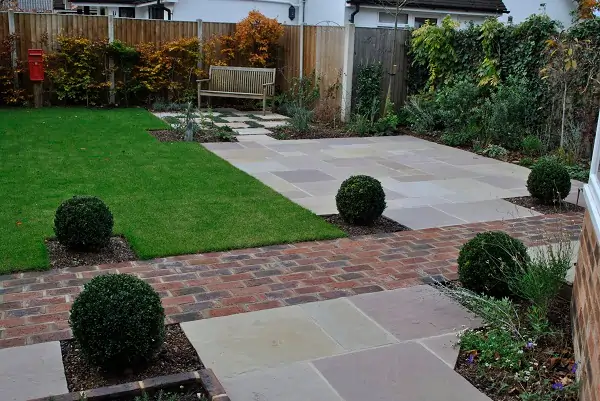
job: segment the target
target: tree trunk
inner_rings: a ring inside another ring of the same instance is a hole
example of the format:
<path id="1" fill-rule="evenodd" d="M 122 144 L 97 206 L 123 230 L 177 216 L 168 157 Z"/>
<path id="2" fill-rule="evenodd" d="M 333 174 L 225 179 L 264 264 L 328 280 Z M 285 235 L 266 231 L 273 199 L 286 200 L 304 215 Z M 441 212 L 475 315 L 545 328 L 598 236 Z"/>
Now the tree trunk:
<path id="1" fill-rule="evenodd" d="M 565 130 L 566 110 L 567 88 L 567 83 L 565 80 L 564 87 L 563 95 L 562 110 L 561 133 L 560 138 L 560 147 L 563 148 L 564 146 L 564 134 Z"/>

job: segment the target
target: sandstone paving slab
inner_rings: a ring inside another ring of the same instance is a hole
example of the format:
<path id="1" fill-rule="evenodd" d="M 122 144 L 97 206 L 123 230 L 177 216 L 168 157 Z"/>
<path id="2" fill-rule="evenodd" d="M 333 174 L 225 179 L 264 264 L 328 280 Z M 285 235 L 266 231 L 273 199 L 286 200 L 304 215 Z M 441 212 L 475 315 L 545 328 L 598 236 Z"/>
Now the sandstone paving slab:
<path id="1" fill-rule="evenodd" d="M 296 183 L 295 185 L 299 188 L 313 196 L 335 196 L 337 193 L 342 183 L 342 180 L 335 180 L 333 181 L 324 181 L 305 183 Z"/>
<path id="2" fill-rule="evenodd" d="M 489 401 L 489 398 L 482 394 L 466 380 L 418 343 L 408 342 L 318 360 L 313 363 L 333 387 L 346 401 L 363 401 L 367 400 L 388 401 L 435 401 L 439 400 L 450 401 Z"/>
<path id="3" fill-rule="evenodd" d="M 401 208 L 394 208 L 390 205 L 388 209 L 385 210 L 383 214 L 387 217 L 395 221 L 412 229 L 420 229 L 465 224 L 466 221 L 450 215 L 436 209 L 432 206 L 411 207 Z M 405 199 L 391 201 L 394 202 L 403 202 Z M 418 199 L 427 199 L 425 198 L 415 198 Z"/>
<path id="4" fill-rule="evenodd" d="M 258 161 L 256 162 L 233 162 L 232 164 L 238 168 L 250 174 L 255 173 L 263 173 L 277 171 L 285 171 L 289 168 L 275 161 Z"/>
<path id="5" fill-rule="evenodd" d="M 218 143 L 205 143 L 201 145 L 205 147 L 205 148 L 215 152 L 216 153 L 218 153 L 218 151 L 239 150 L 245 149 L 243 145 L 239 143 L 234 143 L 220 142 Z"/>
<path id="6" fill-rule="evenodd" d="M 213 369 L 218 377 L 225 378 L 253 370 L 266 368 L 284 364 L 338 354 L 345 350 L 320 328 L 315 321 L 298 306 L 292 306 L 204 320 L 182 323 L 181 327 L 200 356 L 205 365 Z"/>
<path id="7" fill-rule="evenodd" d="M 360 295 L 350 298 L 350 301 L 400 341 L 410 340 L 456 332 L 468 327 L 477 327 L 481 324 L 480 320 L 462 307 L 455 303 L 435 289 L 427 285 L 422 285 L 399 290 Z"/>
<path id="8" fill-rule="evenodd" d="M 343 298 L 334 300 L 318 302 L 302 305 L 301 308 L 328 334 L 347 351 L 353 351 L 399 342 L 396 338 L 382 328 L 358 309 L 348 299 Z"/>
<path id="9" fill-rule="evenodd" d="M 255 142 L 256 143 L 263 144 L 267 147 L 270 143 L 277 142 L 277 140 L 273 138 L 268 135 L 254 135 L 252 136 L 239 136 L 238 135 L 237 140 L 245 145 L 249 143 Z"/>
<path id="10" fill-rule="evenodd" d="M 269 121 L 259 120 L 255 120 L 264 127 L 267 128 L 273 128 L 283 126 L 287 125 L 286 124 L 286 122 L 282 120 L 274 121 Z"/>
<path id="11" fill-rule="evenodd" d="M 338 401 L 344 401 L 332 388 L 329 384 L 309 362 L 300 362 L 285 366 L 255 371 L 243 374 L 230 378 L 223 379 L 222 383 L 227 393 L 232 400 L 239 401 Z"/>
<path id="12" fill-rule="evenodd" d="M 248 121 L 248 117 L 244 116 L 230 117 L 225 116 L 227 117 L 220 117 L 230 123 L 242 123 L 246 121 Z"/>
<path id="13" fill-rule="evenodd" d="M 271 133 L 272 132 L 265 128 L 240 128 L 238 129 L 234 129 L 237 135 L 267 135 Z"/>
<path id="14" fill-rule="evenodd" d="M 291 183 L 309 183 L 323 181 L 334 181 L 335 178 L 320 171 L 321 170 L 305 169 L 300 170 L 280 171 L 273 173 L 276 175 Z"/>
<path id="15" fill-rule="evenodd" d="M 458 332 L 449 334 L 422 339 L 418 341 L 420 343 L 431 352 L 434 354 L 451 368 L 453 369 L 456 364 L 459 353 L 459 347 L 457 346 L 458 340 Z"/>
<path id="16" fill-rule="evenodd" d="M 284 192 L 297 191 L 299 190 L 299 188 L 285 180 L 277 176 L 272 173 L 267 171 L 268 172 L 252 173 L 250 174 L 276 191 L 282 193 Z"/>
<path id="17" fill-rule="evenodd" d="M 335 198 L 334 196 L 312 196 L 314 197 L 299 198 L 295 200 L 298 204 L 318 215 L 338 214 Z"/>
<path id="18" fill-rule="evenodd" d="M 249 127 L 246 123 L 242 122 L 229 122 L 225 123 L 215 123 L 213 124 L 219 127 L 225 127 L 225 126 L 230 128 L 233 129 L 250 128 Z"/>
<path id="19" fill-rule="evenodd" d="M 301 190 L 291 190 L 289 191 L 281 191 L 280 193 L 284 196 L 292 200 L 296 200 L 298 199 L 311 197 L 312 196 L 308 193 Z"/>
<path id="20" fill-rule="evenodd" d="M 385 177 L 380 179 L 382 186 L 408 197 L 413 197 L 417 198 L 422 197 L 442 197 L 447 194 L 453 194 L 454 191 L 443 187 L 434 182 L 399 182 L 391 178 Z"/>
<path id="21" fill-rule="evenodd" d="M 436 205 L 435 208 L 441 211 L 471 223 L 487 221 L 506 220 L 541 215 L 530 209 L 522 207 L 501 199 L 495 199 L 476 202 L 462 203 L 456 203 Z"/>
<path id="22" fill-rule="evenodd" d="M 4 401 L 24 401 L 45 396 L 58 395 L 68 392 L 59 342 L 50 342 L 13 348 L 0 349 L 0 398 Z"/>
<path id="23" fill-rule="evenodd" d="M 499 188 L 511 190 L 514 189 L 519 189 L 526 188 L 526 181 L 518 177 L 504 176 L 499 176 L 491 175 L 478 178 L 477 177 L 477 181 Z"/>

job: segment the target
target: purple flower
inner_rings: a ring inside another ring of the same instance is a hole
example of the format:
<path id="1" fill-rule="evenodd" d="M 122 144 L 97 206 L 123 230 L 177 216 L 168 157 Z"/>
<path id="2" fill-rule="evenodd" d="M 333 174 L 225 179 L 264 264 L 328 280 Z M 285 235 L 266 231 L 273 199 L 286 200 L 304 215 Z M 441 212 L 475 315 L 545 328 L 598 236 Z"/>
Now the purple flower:
<path id="1" fill-rule="evenodd" d="M 526 346 L 527 349 L 532 349 L 534 347 L 534 343 L 530 341 L 530 342 L 527 343 Z"/>
<path id="2" fill-rule="evenodd" d="M 576 362 L 575 362 L 572 367 L 571 369 L 571 373 L 575 374 L 576 372 L 578 367 L 578 363 Z"/>
<path id="3" fill-rule="evenodd" d="M 552 385 L 552 389 L 557 390 L 563 390 L 564 388 L 563 384 L 559 382 L 557 382 Z"/>
<path id="4" fill-rule="evenodd" d="M 467 360 L 467 361 L 469 364 L 473 364 L 474 362 L 474 355 L 472 354 L 470 354 Z"/>

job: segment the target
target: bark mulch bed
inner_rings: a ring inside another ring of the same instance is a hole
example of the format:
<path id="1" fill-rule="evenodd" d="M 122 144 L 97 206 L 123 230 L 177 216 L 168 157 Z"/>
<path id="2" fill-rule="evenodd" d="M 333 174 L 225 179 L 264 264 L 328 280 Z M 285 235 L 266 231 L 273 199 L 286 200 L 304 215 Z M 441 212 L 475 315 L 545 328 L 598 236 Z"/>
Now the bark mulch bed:
<path id="1" fill-rule="evenodd" d="M 50 239 L 46 240 L 46 245 L 48 252 L 51 267 L 55 269 L 62 268 L 83 266 L 118 263 L 137 259 L 136 255 L 124 237 L 116 236 L 111 238 L 109 243 L 106 247 L 96 251 L 84 252 L 85 251 L 72 250 L 59 243 L 57 239 Z"/>
<path id="2" fill-rule="evenodd" d="M 311 127 L 311 130 L 307 132 L 299 132 L 290 127 L 286 126 L 272 128 L 268 129 L 273 132 L 268 135 L 275 139 L 282 140 L 316 139 L 340 138 L 363 137 L 373 137 L 373 135 L 361 136 L 355 133 L 347 131 L 343 127 L 337 128 L 333 128 L 321 125 L 316 125 Z"/>
<path id="3" fill-rule="evenodd" d="M 328 222 L 336 226 L 350 236 L 356 236 L 376 234 L 392 233 L 402 231 L 409 231 L 410 229 L 382 215 L 372 226 L 355 226 L 347 223 L 337 214 L 335 215 L 327 215 L 321 216 Z"/>
<path id="4" fill-rule="evenodd" d="M 577 401 L 576 395 L 569 395 L 562 389 L 551 390 L 552 383 L 560 382 L 570 386 L 576 381 L 574 371 L 577 367 L 572 346 L 572 332 L 570 316 L 570 301 L 562 297 L 557 297 L 551 306 L 549 314 L 550 325 L 558 334 L 539 341 L 533 349 L 525 351 L 531 354 L 530 360 L 534 361 L 534 374 L 539 374 L 541 378 L 524 383 L 519 383 L 514 377 L 514 372 L 495 368 L 486 368 L 478 364 L 476 359 L 474 363 L 468 363 L 472 350 L 461 349 L 455 369 L 460 374 L 486 395 L 495 401 L 522 401 L 521 394 L 526 391 L 530 393 L 546 393 L 551 392 L 554 396 L 546 399 L 556 401 Z"/>
<path id="5" fill-rule="evenodd" d="M 148 130 L 149 133 L 156 138 L 161 142 L 184 142 L 184 134 L 173 130 Z M 226 142 L 237 142 L 237 139 L 233 136 L 226 138 L 222 137 L 209 133 L 202 132 L 194 134 L 194 142 L 203 143 Z"/>
<path id="6" fill-rule="evenodd" d="M 572 212 L 577 212 L 584 213 L 586 208 L 567 202 L 562 202 L 558 204 L 554 205 L 546 205 L 541 203 L 533 197 L 529 196 L 523 197 L 507 198 L 503 200 L 505 200 L 512 203 L 532 210 L 542 214 L 556 214 Z M 579 202 L 583 202 L 582 195 Z"/>
<path id="7" fill-rule="evenodd" d="M 132 382 L 155 377 L 200 370 L 205 367 L 179 325 L 175 324 L 166 326 L 166 332 L 165 343 L 153 360 L 147 364 L 120 372 L 110 373 L 102 371 L 98 368 L 87 363 L 74 339 L 61 341 L 62 356 L 69 392 L 87 390 L 107 386 Z"/>

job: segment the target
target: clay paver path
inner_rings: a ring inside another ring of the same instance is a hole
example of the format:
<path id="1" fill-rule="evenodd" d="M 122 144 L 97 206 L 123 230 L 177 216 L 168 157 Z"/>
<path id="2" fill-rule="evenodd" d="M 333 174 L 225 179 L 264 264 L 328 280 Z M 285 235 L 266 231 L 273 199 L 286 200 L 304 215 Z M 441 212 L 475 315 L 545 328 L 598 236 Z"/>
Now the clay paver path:
<path id="1" fill-rule="evenodd" d="M 90 278 L 105 273 L 133 273 L 149 283 L 160 293 L 168 317 L 166 322 L 183 322 L 293 305 L 413 286 L 421 283 L 424 278 L 438 276 L 452 279 L 456 278 L 456 260 L 460 246 L 478 232 L 490 230 L 503 230 L 523 240 L 530 246 L 557 241 L 555 235 L 558 231 L 576 240 L 581 230 L 582 214 L 574 214 L 538 216 L 506 221 L 489 222 L 318 242 L 291 244 L 207 254 L 185 255 L 146 261 L 130 262 L 113 265 L 89 266 L 42 272 L 19 273 L 0 277 L 0 348 L 71 338 L 68 320 L 70 305 Z"/>

